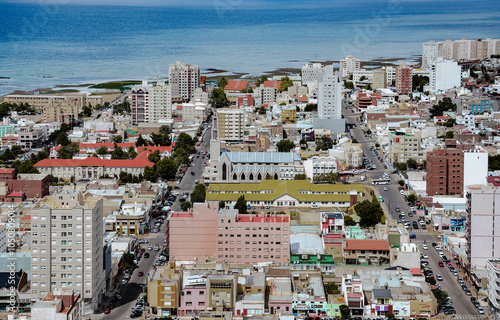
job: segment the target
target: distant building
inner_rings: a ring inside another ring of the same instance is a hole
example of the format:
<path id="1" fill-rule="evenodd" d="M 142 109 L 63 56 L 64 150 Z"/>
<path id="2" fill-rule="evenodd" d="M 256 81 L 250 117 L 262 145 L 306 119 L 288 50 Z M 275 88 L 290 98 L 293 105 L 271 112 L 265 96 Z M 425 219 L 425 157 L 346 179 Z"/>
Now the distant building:
<path id="1" fill-rule="evenodd" d="M 374 90 L 377 89 L 387 88 L 387 73 L 385 67 L 384 67 L 380 69 L 373 70 L 373 83 L 372 87 Z"/>
<path id="2" fill-rule="evenodd" d="M 434 91 L 436 90 L 443 91 L 454 88 L 460 88 L 461 84 L 461 68 L 456 61 L 439 59 L 430 66 L 430 75 L 429 80 L 431 89 Z"/>
<path id="3" fill-rule="evenodd" d="M 244 107 L 255 106 L 255 100 L 253 96 L 249 94 L 246 95 L 242 97 L 238 97 L 237 104 L 238 107 Z"/>
<path id="4" fill-rule="evenodd" d="M 281 110 L 281 119 L 284 125 L 285 124 L 295 124 L 296 122 L 296 114 L 297 112 L 295 107 L 286 107 L 284 106 Z"/>
<path id="5" fill-rule="evenodd" d="M 165 81 L 160 81 L 156 83 L 148 83 L 147 81 L 143 81 L 142 85 L 133 87 L 129 97 L 131 112 L 131 120 L 133 124 L 144 123 L 156 123 L 161 121 L 170 120 L 172 117 L 172 102 L 171 87 L 165 84 Z"/>
<path id="6" fill-rule="evenodd" d="M 213 138 L 232 143 L 242 142 L 244 138 L 245 116 L 243 109 L 233 109 L 223 108 L 221 109 L 216 109 L 214 113 L 214 126 L 212 134 Z"/>
<path id="7" fill-rule="evenodd" d="M 348 77 L 350 75 L 355 71 L 359 70 L 361 69 L 361 65 L 360 60 L 351 55 L 350 55 L 345 58 L 341 60 L 340 61 L 340 71 L 342 78 Z"/>
<path id="8" fill-rule="evenodd" d="M 483 98 L 472 99 L 467 105 L 467 110 L 474 114 L 482 114 L 486 112 L 491 114 L 494 110 L 494 105 L 490 99 L 489 98 L 481 97 Z"/>
<path id="9" fill-rule="evenodd" d="M 246 90 L 248 86 L 248 81 L 238 80 L 229 80 L 227 85 L 225 86 L 224 91 L 226 93 L 239 93 L 243 90 Z"/>
<path id="10" fill-rule="evenodd" d="M 412 92 L 412 68 L 409 66 L 403 61 L 400 64 L 396 69 L 396 89 L 398 94 L 406 94 Z"/>
<path id="11" fill-rule="evenodd" d="M 199 66 L 182 63 L 178 61 L 174 64 L 170 64 L 169 69 L 169 84 L 171 88 L 171 93 L 172 97 L 181 97 L 185 101 L 190 101 L 194 96 L 195 91 L 200 85 L 200 71 Z"/>
<path id="12" fill-rule="evenodd" d="M 318 76 L 318 118 L 330 118 L 339 119 L 341 118 L 342 102 L 342 80 L 338 71 L 334 71 L 333 66 L 326 66 Z"/>
<path id="13" fill-rule="evenodd" d="M 147 297 L 147 301 L 150 307 L 157 311 L 156 313 L 152 312 L 153 315 L 160 316 L 170 316 L 177 315 L 178 308 L 180 307 L 180 297 L 182 286 L 182 271 L 180 268 L 176 268 L 175 262 L 171 262 L 164 266 L 154 267 L 149 277 L 148 275 L 147 286 L 148 292 Z"/>
<path id="14" fill-rule="evenodd" d="M 303 65 L 301 70 L 302 72 L 302 85 L 306 86 L 310 88 L 313 88 L 317 86 L 318 78 L 319 73 L 321 72 L 323 68 L 322 64 L 318 63 L 309 63 L 304 65 Z"/>
<path id="15" fill-rule="evenodd" d="M 405 163 L 410 159 L 416 160 L 418 164 L 421 163 L 425 160 L 426 156 L 421 146 L 421 134 L 420 130 L 408 128 L 402 130 L 397 130 L 389 136 L 390 141 L 389 152 L 389 164 L 393 165 L 396 163 Z"/>
<path id="16" fill-rule="evenodd" d="M 263 81 L 265 82 L 255 89 L 259 97 L 260 95 L 261 105 L 275 103 L 276 101 L 278 90 L 279 89 L 281 85 L 281 81 Z"/>

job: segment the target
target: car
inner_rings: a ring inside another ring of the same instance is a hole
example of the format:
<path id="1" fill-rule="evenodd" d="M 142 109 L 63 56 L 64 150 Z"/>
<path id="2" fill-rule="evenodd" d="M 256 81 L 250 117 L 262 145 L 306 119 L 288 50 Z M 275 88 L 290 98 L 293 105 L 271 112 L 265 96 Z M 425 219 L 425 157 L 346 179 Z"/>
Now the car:
<path id="1" fill-rule="evenodd" d="M 443 279 L 441 275 L 437 274 L 436 276 L 436 280 L 441 281 L 443 281 Z"/>
<path id="2" fill-rule="evenodd" d="M 138 276 L 140 277 L 144 275 L 144 272 L 140 271 L 139 273 L 138 271 Z"/>
<path id="3" fill-rule="evenodd" d="M 413 212 L 410 211 L 408 214 L 409 217 L 413 217 Z"/>
<path id="4" fill-rule="evenodd" d="M 452 273 L 454 276 L 458 276 L 458 272 L 455 270 L 453 270 Z"/>
<path id="5" fill-rule="evenodd" d="M 416 221 L 413 221 L 413 229 L 418 229 L 418 225 Z"/>
<path id="6" fill-rule="evenodd" d="M 423 253 L 422 256 L 424 259 L 428 259 L 428 255 L 425 253 Z"/>
<path id="7" fill-rule="evenodd" d="M 138 242 L 138 243 L 143 244 L 144 244 L 148 243 L 148 240 L 146 239 L 140 239 Z"/>
<path id="8" fill-rule="evenodd" d="M 468 291 L 469 290 L 467 286 L 468 285 L 462 284 L 461 287 L 463 291 Z"/>
<path id="9" fill-rule="evenodd" d="M 104 314 L 109 314 L 111 310 L 109 309 L 111 308 L 107 308 L 104 310 Z"/>
<path id="10" fill-rule="evenodd" d="M 425 224 L 422 224 L 421 227 L 422 229 L 426 230 L 427 228 Z"/>
<path id="11" fill-rule="evenodd" d="M 400 210 L 399 206 L 396 206 L 395 208 L 396 212 L 400 212 Z"/>
<path id="12" fill-rule="evenodd" d="M 474 301 L 473 304 L 477 309 L 478 307 L 479 309 L 480 305 L 478 301 Z"/>
<path id="13" fill-rule="evenodd" d="M 452 315 L 456 314 L 456 313 L 455 309 L 449 309 L 443 313 L 446 315 Z"/>
<path id="14" fill-rule="evenodd" d="M 471 296 L 472 294 L 470 290 L 468 288 L 465 292 L 467 296 Z"/>
<path id="15" fill-rule="evenodd" d="M 122 279 L 121 283 L 123 284 L 127 284 L 128 282 L 128 280 L 126 279 Z"/>
<path id="16" fill-rule="evenodd" d="M 144 258 L 149 258 L 150 256 L 150 254 L 146 252 L 144 255 Z"/>
<path id="17" fill-rule="evenodd" d="M 155 246 L 155 251 L 159 251 L 160 249 L 160 247 L 159 246 Z"/>
<path id="18" fill-rule="evenodd" d="M 427 250 L 428 248 L 426 244 L 423 244 L 422 247 L 424 250 Z"/>
<path id="19" fill-rule="evenodd" d="M 439 267 L 444 267 L 444 265 L 443 261 L 439 261 L 438 263 Z"/>
<path id="20" fill-rule="evenodd" d="M 388 188 L 386 187 L 383 188 L 384 191 L 388 191 Z"/>
<path id="21" fill-rule="evenodd" d="M 151 246 L 150 244 L 147 249 L 151 251 L 153 248 L 152 244 Z"/>
<path id="22" fill-rule="evenodd" d="M 481 307 L 476 308 L 478 309 L 479 314 L 484 314 L 484 309 Z"/>

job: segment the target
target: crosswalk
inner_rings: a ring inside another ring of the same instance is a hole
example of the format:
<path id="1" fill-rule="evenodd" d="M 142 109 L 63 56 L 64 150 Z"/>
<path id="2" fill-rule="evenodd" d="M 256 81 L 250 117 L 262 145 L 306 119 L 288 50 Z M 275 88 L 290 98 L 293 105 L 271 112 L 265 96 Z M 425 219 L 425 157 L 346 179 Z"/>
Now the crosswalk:
<path id="1" fill-rule="evenodd" d="M 448 316 L 448 319 L 455 319 L 472 320 L 482 320 L 486 319 L 486 316 L 482 315 L 478 315 L 462 314 L 457 314 L 454 316 Z"/>

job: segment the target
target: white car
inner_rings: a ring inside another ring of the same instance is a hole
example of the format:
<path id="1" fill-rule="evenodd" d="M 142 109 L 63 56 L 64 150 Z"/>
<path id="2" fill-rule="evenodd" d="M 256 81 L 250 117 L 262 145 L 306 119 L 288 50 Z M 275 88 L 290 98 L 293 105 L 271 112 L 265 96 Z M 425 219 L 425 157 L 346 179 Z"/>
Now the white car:
<path id="1" fill-rule="evenodd" d="M 428 259 L 428 255 L 424 253 L 423 252 L 422 256 L 424 259 Z"/>
<path id="2" fill-rule="evenodd" d="M 388 188 L 386 187 L 383 188 L 384 191 L 388 191 Z"/>
<path id="3" fill-rule="evenodd" d="M 422 247 L 424 250 L 427 250 L 428 248 L 426 244 L 423 244 Z"/>

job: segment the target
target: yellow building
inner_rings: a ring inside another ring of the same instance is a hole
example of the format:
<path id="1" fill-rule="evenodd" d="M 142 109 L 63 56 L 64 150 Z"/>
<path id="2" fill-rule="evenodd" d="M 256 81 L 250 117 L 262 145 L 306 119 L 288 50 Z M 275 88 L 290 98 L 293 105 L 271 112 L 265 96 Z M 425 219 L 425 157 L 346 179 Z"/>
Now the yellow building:
<path id="1" fill-rule="evenodd" d="M 208 291 L 207 294 L 208 300 L 207 307 L 211 309 L 208 310 L 216 311 L 219 314 L 223 312 L 233 312 L 236 300 L 237 290 L 236 275 L 209 275 L 207 278 L 207 287 Z"/>
<path id="2" fill-rule="evenodd" d="M 148 279 L 147 286 L 147 298 L 150 308 L 156 308 L 157 311 L 156 316 L 167 316 L 176 315 L 180 304 L 180 295 L 182 283 L 182 272 L 181 268 L 175 268 L 175 262 L 171 262 L 164 267 L 156 267 Z"/>
<path id="3" fill-rule="evenodd" d="M 285 124 L 295 124 L 296 122 L 296 108 L 294 107 L 283 107 L 282 110 L 282 122 Z"/>

